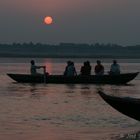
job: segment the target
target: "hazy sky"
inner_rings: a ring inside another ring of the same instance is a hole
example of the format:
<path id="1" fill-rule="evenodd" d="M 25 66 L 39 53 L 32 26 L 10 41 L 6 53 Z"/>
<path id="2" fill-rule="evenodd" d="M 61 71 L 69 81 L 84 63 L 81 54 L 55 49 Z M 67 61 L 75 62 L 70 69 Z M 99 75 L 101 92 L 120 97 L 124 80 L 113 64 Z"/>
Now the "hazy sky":
<path id="1" fill-rule="evenodd" d="M 102 43 L 115 43 L 125 45 L 131 45 L 140 44 L 140 0 L 0 0 L 0 43 L 25 42 L 39 42 L 53 44 L 57 44 L 61 42 L 86 43 L 93 43 L 97 42 Z M 43 18 L 48 15 L 52 16 L 55 22 L 51 25 L 45 25 L 43 22 Z"/>

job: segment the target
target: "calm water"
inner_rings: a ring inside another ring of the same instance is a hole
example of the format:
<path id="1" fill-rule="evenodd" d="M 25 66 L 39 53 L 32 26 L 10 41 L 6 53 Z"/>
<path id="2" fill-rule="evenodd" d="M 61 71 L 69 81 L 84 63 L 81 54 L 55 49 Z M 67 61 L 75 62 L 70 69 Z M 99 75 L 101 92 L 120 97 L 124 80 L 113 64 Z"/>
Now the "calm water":
<path id="1" fill-rule="evenodd" d="M 114 140 L 128 133 L 130 134 L 135 132 L 140 131 L 140 122 L 134 120 L 118 112 L 112 108 L 101 99 L 97 92 L 98 90 L 102 90 L 110 94 L 118 96 L 126 96 L 140 98 L 140 75 L 126 86 L 104 85 L 94 85 L 68 84 L 70 85 L 62 84 L 35 84 L 37 85 L 29 84 L 24 84 L 16 83 L 5 74 L 9 72 L 14 73 L 29 73 L 30 63 L 29 65 L 30 59 L 26 59 L 20 58 L 16 59 L 6 58 L 1 58 L 0 61 L 0 127 L 0 140 L 59 140 Z M 65 62 L 69 59 L 35 59 L 37 64 L 41 64 L 46 65 L 49 72 L 53 74 L 62 74 L 65 67 Z M 121 67 L 123 72 L 133 72 L 140 71 L 140 60 L 119 60 Z M 78 74 L 84 59 L 74 59 L 75 64 Z M 108 71 L 110 66 L 111 60 L 106 58 L 103 62 L 106 72 Z M 93 68 L 94 67 L 96 60 L 94 59 L 90 59 Z"/>

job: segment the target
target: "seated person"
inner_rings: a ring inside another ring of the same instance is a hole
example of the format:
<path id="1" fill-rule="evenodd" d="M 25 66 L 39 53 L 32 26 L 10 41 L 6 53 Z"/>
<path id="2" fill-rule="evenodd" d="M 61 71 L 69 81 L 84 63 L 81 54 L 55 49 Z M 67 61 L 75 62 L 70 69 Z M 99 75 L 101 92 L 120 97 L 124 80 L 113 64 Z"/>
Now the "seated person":
<path id="1" fill-rule="evenodd" d="M 113 59 L 113 64 L 111 66 L 109 74 L 113 74 L 117 75 L 120 74 L 120 66 L 115 59 L 114 61 Z"/>
<path id="2" fill-rule="evenodd" d="M 91 66 L 89 61 L 85 61 L 87 62 L 84 62 L 84 66 L 82 66 L 80 71 L 81 73 L 81 75 L 88 76 L 86 75 L 91 75 Z"/>
<path id="3" fill-rule="evenodd" d="M 67 76 L 73 76 L 77 75 L 76 68 L 75 70 L 74 62 L 69 61 L 68 60 L 67 65 L 65 69 L 64 75 Z"/>
<path id="4" fill-rule="evenodd" d="M 38 74 L 37 71 L 37 69 L 43 68 L 44 69 L 44 73 L 46 73 L 46 67 L 44 66 L 37 66 L 35 65 L 35 61 L 33 60 L 31 60 L 31 66 L 30 70 L 31 74 Z"/>
<path id="5" fill-rule="evenodd" d="M 103 75 L 104 73 L 104 66 L 102 65 L 100 60 L 97 60 L 97 65 L 95 66 L 95 70 L 94 70 L 96 75 Z"/>

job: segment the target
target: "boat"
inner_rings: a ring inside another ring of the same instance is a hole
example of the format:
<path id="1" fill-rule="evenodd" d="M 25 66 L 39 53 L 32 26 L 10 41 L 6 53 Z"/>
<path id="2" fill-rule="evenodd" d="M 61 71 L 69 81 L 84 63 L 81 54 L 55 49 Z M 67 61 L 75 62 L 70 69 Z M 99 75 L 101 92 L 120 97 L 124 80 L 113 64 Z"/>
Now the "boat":
<path id="1" fill-rule="evenodd" d="M 100 96 L 110 105 L 118 111 L 125 115 L 130 117 L 136 120 L 140 121 L 140 99 L 128 97 L 119 97 L 108 95 L 101 91 L 99 91 Z"/>
<path id="2" fill-rule="evenodd" d="M 7 75 L 11 78 L 17 82 L 24 83 L 48 83 L 65 84 L 69 84 L 67 83 L 76 84 L 125 84 L 132 80 L 137 76 L 139 72 L 134 72 L 136 73 L 128 73 L 117 75 L 101 75 L 103 76 L 99 75 L 82 76 L 80 75 L 69 77 L 62 75 L 50 75 L 38 74 L 34 75 L 28 74 L 12 74 L 8 73 Z"/>

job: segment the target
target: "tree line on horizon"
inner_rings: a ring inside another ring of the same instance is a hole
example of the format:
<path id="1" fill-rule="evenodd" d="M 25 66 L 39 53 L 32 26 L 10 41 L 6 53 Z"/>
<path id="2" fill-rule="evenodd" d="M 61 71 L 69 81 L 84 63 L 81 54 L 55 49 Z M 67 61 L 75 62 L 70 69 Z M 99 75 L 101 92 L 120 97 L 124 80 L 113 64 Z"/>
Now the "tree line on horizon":
<path id="1" fill-rule="evenodd" d="M 112 48 L 116 47 L 119 48 L 123 47 L 128 48 L 132 48 L 133 46 L 133 50 L 135 48 L 139 48 L 140 46 L 140 45 L 129 45 L 125 46 L 116 44 L 106 43 L 108 44 L 100 43 L 91 44 L 83 43 L 64 43 L 54 44 L 56 45 L 51 44 L 37 43 L 30 42 L 28 43 L 10 43 L 12 44 L 4 43 L 0 43 L 0 47 L 47 47 L 45 46 L 50 47 L 60 47 L 58 46 L 63 47 L 95 47 L 99 48 L 98 47 L 110 48 L 114 47 Z"/>
<path id="2" fill-rule="evenodd" d="M 0 44 L 0 57 L 74 57 L 81 57 L 79 58 L 87 57 L 91 57 L 91 58 L 95 57 L 98 58 L 96 57 L 102 58 L 100 57 L 109 58 L 140 58 L 140 45 L 130 46 L 125 46 L 114 44 L 103 44 L 99 43 L 91 44 L 84 44 L 66 43 L 61 43 L 57 45 L 44 44 L 40 43 L 34 43 L 31 42 L 27 43 L 20 43 L 4 44 Z"/>

